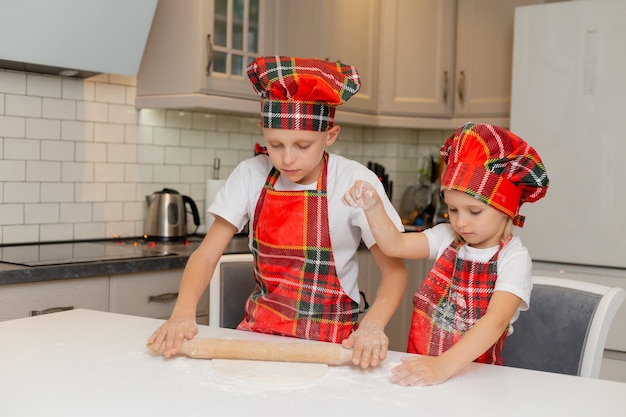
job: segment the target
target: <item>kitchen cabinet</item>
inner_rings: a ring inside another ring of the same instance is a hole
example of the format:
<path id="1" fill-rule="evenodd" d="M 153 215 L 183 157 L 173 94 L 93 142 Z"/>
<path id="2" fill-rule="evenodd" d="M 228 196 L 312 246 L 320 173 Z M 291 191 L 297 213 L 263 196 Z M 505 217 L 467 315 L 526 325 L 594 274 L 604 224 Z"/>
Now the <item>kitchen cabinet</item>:
<path id="1" fill-rule="evenodd" d="M 208 108 L 251 113 L 258 113 L 258 97 L 250 85 L 246 72 L 246 65 L 257 56 L 273 53 L 275 23 L 275 0 L 161 0 L 158 5 L 137 78 L 137 89 L 136 106 L 140 108 Z"/>
<path id="2" fill-rule="evenodd" d="M 396 116 L 414 116 L 432 118 L 461 119 L 457 124 L 470 119 L 488 120 L 493 123 L 508 125 L 511 83 L 514 7 L 542 2 L 537 0 L 387 0 L 381 11 L 381 46 L 380 81 L 381 99 L 380 110 L 382 114 Z"/>
<path id="3" fill-rule="evenodd" d="M 107 311 L 108 297 L 108 276 L 90 278 L 48 281 L 32 283 L 14 284 L 0 286 L 0 321 L 22 318 L 70 309 L 82 308 L 103 311 Z"/>
<path id="4" fill-rule="evenodd" d="M 179 287 L 183 272 L 180 268 L 175 270 L 155 271 L 139 273 L 112 275 L 110 279 L 109 312 L 125 314 L 154 318 L 165 319 L 170 317 L 178 295 Z M 198 303 L 196 321 L 200 324 L 208 324 L 209 301 L 208 294 L 206 290 Z"/>
<path id="5" fill-rule="evenodd" d="M 362 83 L 361 90 L 340 108 L 341 114 L 345 111 L 373 114 L 377 112 L 378 100 L 378 72 L 379 18 L 381 5 L 379 0 L 280 0 L 278 8 L 281 35 L 277 37 L 277 52 L 282 55 L 322 59 L 329 61 L 336 61 L 355 66 L 359 72 Z"/>
<path id="6" fill-rule="evenodd" d="M 413 295 L 424 279 L 434 264 L 434 260 L 427 259 L 423 260 L 403 260 L 408 270 L 408 282 L 407 289 L 398 308 L 384 330 L 389 338 L 389 350 L 406 351 L 413 309 Z M 359 276 L 358 280 L 360 290 L 365 293 L 369 303 L 373 304 L 381 279 L 381 274 L 371 253 L 367 250 L 363 250 L 358 252 L 359 270 Z"/>

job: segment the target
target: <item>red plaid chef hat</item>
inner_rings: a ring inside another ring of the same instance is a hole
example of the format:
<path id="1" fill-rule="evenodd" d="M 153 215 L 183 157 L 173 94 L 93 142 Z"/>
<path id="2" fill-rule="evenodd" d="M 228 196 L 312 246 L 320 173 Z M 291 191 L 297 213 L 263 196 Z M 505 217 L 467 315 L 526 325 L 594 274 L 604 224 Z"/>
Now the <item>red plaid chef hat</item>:
<path id="1" fill-rule="evenodd" d="M 453 136 L 447 139 L 440 151 L 442 157 L 447 166 L 441 181 L 441 190 L 456 190 L 466 193 L 504 213 L 513 219 L 515 225 L 523 228 L 524 216 L 518 215 L 522 203 L 537 201 L 546 194 L 549 182 L 545 168 L 537 152 L 521 138 L 506 129 L 493 125 L 468 122 L 457 129 Z"/>
<path id="2" fill-rule="evenodd" d="M 247 73 L 254 90 L 261 96 L 261 112 L 263 127 L 269 128 L 316 131 L 325 131 L 333 125 L 336 106 L 344 103 L 360 89 L 360 76 L 355 67 L 335 62 L 313 59 L 278 56 L 257 57 L 247 68 Z"/>

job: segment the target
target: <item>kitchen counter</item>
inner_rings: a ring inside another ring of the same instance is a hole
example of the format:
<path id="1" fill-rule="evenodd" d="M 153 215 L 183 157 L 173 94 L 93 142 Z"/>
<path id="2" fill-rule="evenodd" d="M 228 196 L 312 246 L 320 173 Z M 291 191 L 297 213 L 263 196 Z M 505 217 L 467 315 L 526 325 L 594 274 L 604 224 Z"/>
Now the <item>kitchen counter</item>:
<path id="1" fill-rule="evenodd" d="M 210 360 L 177 357 L 166 359 L 147 351 L 144 340 L 164 321 L 155 319 L 84 310 L 65 312 L 0 322 L 0 340 L 4 341 L 0 358 L 0 415 L 15 417 L 42 415 L 51 416 L 170 416 L 175 415 L 198 416 L 211 414 L 277 416 L 292 414 L 300 416 L 342 415 L 407 416 L 423 415 L 510 416 L 606 416 L 623 415 L 626 384 L 615 382 L 473 363 L 446 383 L 430 387 L 401 387 L 389 381 L 389 369 L 409 354 L 392 351 L 379 368 L 366 370 L 350 366 L 331 367 L 322 378 L 304 383 L 282 386 L 268 382 L 253 382 L 220 376 L 214 372 Z M 281 337 L 199 325 L 199 337 L 257 340 L 286 340 Z M 292 342 L 307 343 L 303 340 L 287 339 Z"/>
<path id="2" fill-rule="evenodd" d="M 0 262 L 0 285 L 28 283 L 61 279 L 82 278 L 95 276 L 110 275 L 184 268 L 190 255 L 200 244 L 202 236 L 194 236 L 189 238 L 187 243 L 181 242 L 175 243 L 154 242 L 149 248 L 166 253 L 168 255 L 145 258 L 115 259 L 111 260 L 61 264 L 62 265 L 32 266 L 26 266 Z M 248 236 L 235 236 L 225 250 L 225 254 L 249 253 Z"/>

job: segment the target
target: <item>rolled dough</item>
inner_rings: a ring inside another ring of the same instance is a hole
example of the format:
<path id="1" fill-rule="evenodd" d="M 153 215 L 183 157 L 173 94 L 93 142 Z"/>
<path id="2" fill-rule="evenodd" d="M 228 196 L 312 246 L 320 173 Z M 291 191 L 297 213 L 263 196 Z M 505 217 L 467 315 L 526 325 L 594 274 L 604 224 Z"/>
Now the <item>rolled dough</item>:
<path id="1" fill-rule="evenodd" d="M 264 383 L 275 385 L 289 385 L 314 381 L 324 376 L 328 370 L 328 365 L 324 364 L 310 363 L 282 362 L 226 359 L 211 359 L 213 369 L 219 374 L 228 377 L 250 382 Z"/>

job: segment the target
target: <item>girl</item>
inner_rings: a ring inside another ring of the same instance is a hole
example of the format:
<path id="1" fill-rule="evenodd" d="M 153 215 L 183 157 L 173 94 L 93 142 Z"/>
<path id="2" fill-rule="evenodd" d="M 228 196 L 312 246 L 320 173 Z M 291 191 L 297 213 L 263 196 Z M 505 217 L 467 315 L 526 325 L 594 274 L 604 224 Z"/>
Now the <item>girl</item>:
<path id="1" fill-rule="evenodd" d="M 522 227 L 524 218 L 518 213 L 523 202 L 533 202 L 543 197 L 547 190 L 548 178 L 538 154 L 523 140 L 505 129 L 492 125 L 468 123 L 459 128 L 444 144 L 440 153 L 447 166 L 441 181 L 441 191 L 448 208 L 450 223 L 437 225 L 420 233 L 401 233 L 396 230 L 383 209 L 379 195 L 368 182 L 358 181 L 343 197 L 344 204 L 363 209 L 379 247 L 389 256 L 413 259 L 436 258 L 436 263 L 414 296 L 414 308 L 407 352 L 423 355 L 408 358 L 392 370 L 392 379 L 403 385 L 432 385 L 445 381 L 471 361 L 494 364 L 502 364 L 500 353 L 504 342 L 520 312 L 528 309 L 531 287 L 532 262 L 519 237 L 512 236 L 512 225 Z"/>

